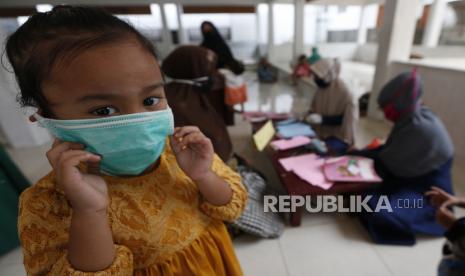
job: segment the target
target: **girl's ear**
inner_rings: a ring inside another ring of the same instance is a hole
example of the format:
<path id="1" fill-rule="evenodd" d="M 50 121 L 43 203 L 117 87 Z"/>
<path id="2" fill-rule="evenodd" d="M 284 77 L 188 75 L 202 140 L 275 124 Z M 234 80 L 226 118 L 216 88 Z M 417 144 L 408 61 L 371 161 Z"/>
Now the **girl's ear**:
<path id="1" fill-rule="evenodd" d="M 35 122 L 38 120 L 32 115 L 30 116 L 29 117 L 29 121 L 31 122 Z M 39 107 L 36 113 L 42 116 L 43 116 L 43 112 Z"/>

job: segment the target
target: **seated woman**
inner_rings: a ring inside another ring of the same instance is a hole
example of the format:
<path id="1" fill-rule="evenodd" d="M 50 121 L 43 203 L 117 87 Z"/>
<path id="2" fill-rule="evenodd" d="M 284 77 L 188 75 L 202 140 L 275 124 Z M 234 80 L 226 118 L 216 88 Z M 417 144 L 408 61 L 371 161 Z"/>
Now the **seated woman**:
<path id="1" fill-rule="evenodd" d="M 339 78 L 340 64 L 337 59 L 321 59 L 311 66 L 312 72 L 314 76 L 314 80 L 318 88 L 312 101 L 310 113 L 305 120 L 312 124 L 319 137 L 323 139 L 339 140 L 344 144 L 346 148 L 354 143 L 354 131 L 356 123 L 358 119 L 358 111 L 357 102 L 353 97 L 349 90 L 342 80 Z"/>
<path id="2" fill-rule="evenodd" d="M 451 167 L 454 150 L 453 145 L 446 129 L 438 117 L 429 109 L 422 105 L 420 99 L 423 93 L 420 79 L 415 72 L 400 74 L 384 86 L 378 98 L 378 102 L 388 120 L 395 124 L 384 146 L 374 149 L 352 153 L 373 158 L 375 162 L 376 170 L 383 179 L 383 183 L 367 194 L 372 196 L 368 204 L 372 208 L 377 205 L 380 196 L 386 196 L 392 208 L 392 213 L 387 210 L 370 213 L 362 213 L 361 220 L 375 242 L 386 244 L 392 244 L 411 245 L 415 243 L 415 234 L 444 235 L 444 228 L 435 221 L 435 209 L 424 197 L 424 193 L 434 185 L 449 193 L 452 193 L 451 180 Z"/>
<path id="3" fill-rule="evenodd" d="M 258 64 L 257 73 L 259 81 L 263 83 L 273 83 L 277 81 L 278 75 L 277 69 L 273 67 L 265 57 L 262 57 L 259 62 Z"/>
<path id="4" fill-rule="evenodd" d="M 322 58 L 318 52 L 318 48 L 316 47 L 312 47 L 312 52 L 311 56 L 309 56 L 307 60 L 310 65 L 314 64 L 315 63 L 321 59 Z"/>
<path id="5" fill-rule="evenodd" d="M 215 152 L 223 161 L 227 161 L 232 155 L 232 144 L 225 123 L 212 103 L 216 102 L 217 97 L 213 94 L 218 94 L 224 97 L 224 92 L 216 91 L 212 94 L 212 89 L 215 84 L 213 80 L 217 78 L 216 74 L 216 63 L 217 59 L 215 53 L 205 48 L 194 46 L 182 46 L 173 51 L 164 61 L 162 65 L 162 69 L 165 75 L 169 77 L 167 86 L 165 88 L 168 103 L 174 113 L 175 126 L 195 125 L 212 141 Z M 222 98 L 220 105 L 225 104 Z M 208 98 L 213 95 L 213 99 Z"/>
<path id="6" fill-rule="evenodd" d="M 292 81 L 293 85 L 296 85 L 299 78 L 312 76 L 311 75 L 311 71 L 310 66 L 305 55 L 300 55 L 297 60 L 297 64 L 294 66 L 292 76 Z"/>

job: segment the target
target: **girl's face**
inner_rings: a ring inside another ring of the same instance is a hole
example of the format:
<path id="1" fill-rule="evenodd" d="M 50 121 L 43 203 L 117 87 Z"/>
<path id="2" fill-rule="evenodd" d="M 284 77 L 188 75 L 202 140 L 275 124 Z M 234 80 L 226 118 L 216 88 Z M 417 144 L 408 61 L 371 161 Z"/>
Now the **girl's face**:
<path id="1" fill-rule="evenodd" d="M 44 96 L 49 104 L 49 108 L 55 119 L 85 119 L 161 110 L 167 108 L 162 76 L 159 66 L 155 58 L 136 41 L 128 41 L 109 45 L 97 46 L 81 53 L 69 63 L 63 62 L 59 64 L 52 70 L 50 78 L 43 83 L 42 87 Z"/>

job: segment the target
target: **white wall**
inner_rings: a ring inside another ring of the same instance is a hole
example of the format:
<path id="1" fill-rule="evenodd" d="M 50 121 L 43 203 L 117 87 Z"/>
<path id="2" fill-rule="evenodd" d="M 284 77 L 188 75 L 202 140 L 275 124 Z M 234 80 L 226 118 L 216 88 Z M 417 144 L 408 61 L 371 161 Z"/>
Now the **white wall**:
<path id="1" fill-rule="evenodd" d="M 258 22 L 258 42 L 261 44 L 265 44 L 266 46 L 268 39 L 268 15 L 269 5 L 267 4 L 260 4 L 257 6 Z"/>
<path id="2" fill-rule="evenodd" d="M 424 103 L 432 109 L 442 120 L 446 126 L 453 140 L 457 157 L 461 158 L 465 158 L 465 111 L 463 103 L 465 102 L 465 70 L 456 70 L 415 64 L 413 63 L 404 63 L 396 62 L 391 65 L 390 72 L 391 77 L 403 72 L 411 70 L 414 66 L 418 66 L 418 72 L 423 81 L 424 89 Z"/>
<path id="3" fill-rule="evenodd" d="M 415 45 L 414 45 L 412 50 L 412 54 L 418 54 L 424 57 L 425 58 L 437 58 L 458 57 L 465 58 L 465 47 L 463 46 L 440 46 L 432 48 L 430 47 L 426 47 Z"/>
<path id="4" fill-rule="evenodd" d="M 307 55 L 311 53 L 311 49 L 313 46 L 317 46 L 321 55 L 325 57 L 337 57 L 343 60 L 350 60 L 370 64 L 374 64 L 377 56 L 378 44 L 370 44 L 358 45 L 355 43 L 319 43 L 317 44 L 306 44 L 304 49 Z M 426 59 L 434 62 L 435 59 L 442 64 L 449 58 L 459 61 L 465 59 L 465 47 L 459 46 L 441 46 L 434 48 L 430 48 L 419 46 L 414 46 L 412 50 L 412 54 L 417 54 L 422 56 Z M 292 44 L 288 43 L 276 45 L 275 57 L 271 57 L 271 60 L 285 61 L 289 61 L 292 53 Z M 452 63 L 451 66 L 456 67 Z"/>
<path id="5" fill-rule="evenodd" d="M 354 56 L 353 60 L 359 62 L 370 64 L 374 65 L 376 61 L 377 55 L 378 46 L 379 45 L 370 43 L 370 44 L 359 45 Z"/>
<path id="6" fill-rule="evenodd" d="M 465 47 L 461 46 L 441 46 L 433 48 L 426 47 L 415 45 L 412 49 L 411 54 L 419 55 L 426 59 L 435 58 L 445 59 L 446 58 L 458 58 L 462 59 L 465 58 Z M 359 46 L 353 60 L 365 63 L 374 64 L 376 60 L 378 45 L 373 43 L 371 44 L 365 44 Z"/>
<path id="7" fill-rule="evenodd" d="M 341 60 L 353 60 L 359 46 L 355 43 L 320 43 L 315 45 L 310 45 L 306 44 L 304 47 L 305 54 L 310 56 L 312 47 L 317 46 L 319 52 L 323 57 L 334 58 L 338 58 Z M 273 61 L 287 62 L 291 62 L 292 52 L 292 43 L 282 43 L 284 44 L 274 45 L 273 55 L 269 59 Z"/>
<path id="8" fill-rule="evenodd" d="M 256 42 L 257 38 L 257 26 L 256 28 L 257 23 L 256 14 L 246 13 L 248 14 L 231 14 L 231 33 L 233 42 Z"/>
<path id="9" fill-rule="evenodd" d="M 311 48 L 314 46 L 318 47 L 318 51 L 322 57 L 333 58 L 338 58 L 341 60 L 352 60 L 354 57 L 358 47 L 357 43 L 319 43 L 316 45 L 305 45 L 305 51 L 307 55 L 311 55 Z"/>
<path id="10" fill-rule="evenodd" d="M 317 43 L 318 39 L 317 38 L 318 34 L 317 29 L 318 27 L 317 22 L 319 11 L 318 6 L 312 5 L 305 5 L 304 10 L 304 44 L 313 44 Z"/>
<path id="11" fill-rule="evenodd" d="M 358 29 L 360 20 L 359 20 L 361 13 L 361 6 L 347 6 L 343 7 L 333 6 L 329 6 L 328 11 L 328 19 L 327 23 L 328 25 L 327 29 L 331 31 L 335 31 L 354 30 Z"/>

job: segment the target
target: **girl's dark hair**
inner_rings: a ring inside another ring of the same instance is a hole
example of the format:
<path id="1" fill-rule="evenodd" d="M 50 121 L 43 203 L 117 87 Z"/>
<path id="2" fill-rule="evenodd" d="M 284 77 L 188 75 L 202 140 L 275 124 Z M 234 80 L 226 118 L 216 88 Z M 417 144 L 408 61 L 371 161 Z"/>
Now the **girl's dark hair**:
<path id="1" fill-rule="evenodd" d="M 45 113 L 49 113 L 48 106 L 42 92 L 42 83 L 49 75 L 52 70 L 59 62 L 70 61 L 83 51 L 90 48 L 104 44 L 133 39 L 139 42 L 143 48 L 156 58 L 156 52 L 152 43 L 128 23 L 99 8 L 80 6 L 55 6 L 50 12 L 34 14 L 8 38 L 6 45 L 6 52 L 15 74 L 20 90 L 19 100 L 22 106 L 40 107 Z"/>

